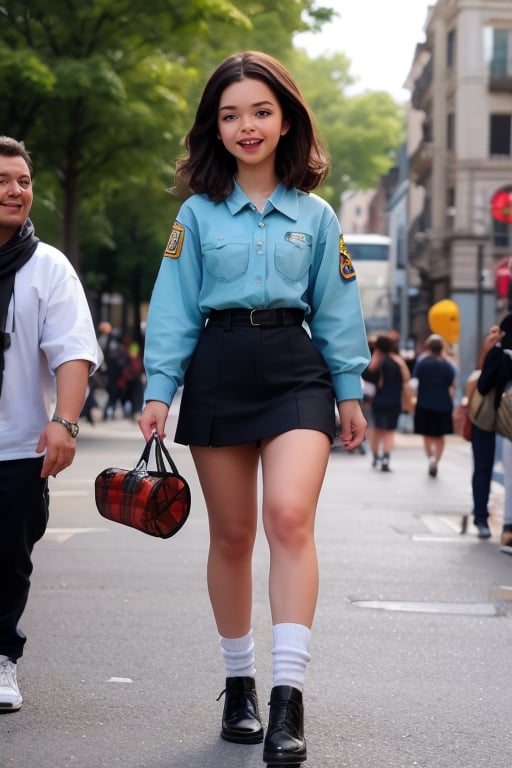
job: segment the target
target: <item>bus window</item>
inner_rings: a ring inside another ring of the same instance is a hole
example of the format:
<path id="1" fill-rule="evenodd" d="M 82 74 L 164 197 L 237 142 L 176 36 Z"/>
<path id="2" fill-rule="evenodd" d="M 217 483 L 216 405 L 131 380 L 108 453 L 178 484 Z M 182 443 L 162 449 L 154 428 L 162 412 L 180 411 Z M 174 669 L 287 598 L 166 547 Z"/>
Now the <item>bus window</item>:
<path id="1" fill-rule="evenodd" d="M 351 235 L 344 235 L 344 241 L 352 258 L 357 277 L 366 327 L 368 332 L 378 330 L 386 330 L 392 327 L 392 294 L 390 260 L 390 239 L 385 236 L 370 234 Z"/>

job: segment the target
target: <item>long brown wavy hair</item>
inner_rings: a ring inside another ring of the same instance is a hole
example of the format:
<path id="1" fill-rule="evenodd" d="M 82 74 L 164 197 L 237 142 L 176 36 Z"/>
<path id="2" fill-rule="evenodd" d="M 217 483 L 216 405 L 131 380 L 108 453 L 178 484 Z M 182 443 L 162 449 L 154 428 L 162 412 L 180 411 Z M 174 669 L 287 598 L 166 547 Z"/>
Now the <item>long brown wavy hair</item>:
<path id="1" fill-rule="evenodd" d="M 222 93 L 231 84 L 248 78 L 262 81 L 270 88 L 277 98 L 283 113 L 283 117 L 289 121 L 291 127 L 279 142 L 276 155 L 276 174 L 287 188 L 295 187 L 306 192 L 313 190 L 325 179 L 329 171 L 329 160 L 316 132 L 312 115 L 297 85 L 285 67 L 278 61 L 264 52 L 246 51 L 229 56 L 215 70 L 205 86 L 197 111 L 194 123 L 185 140 L 188 157 L 178 160 L 176 168 L 176 187 L 178 191 L 187 189 L 195 193 L 204 193 L 214 201 L 222 201 L 230 195 L 233 189 L 233 179 L 237 168 L 235 159 L 226 149 L 218 137 L 218 109 Z"/>

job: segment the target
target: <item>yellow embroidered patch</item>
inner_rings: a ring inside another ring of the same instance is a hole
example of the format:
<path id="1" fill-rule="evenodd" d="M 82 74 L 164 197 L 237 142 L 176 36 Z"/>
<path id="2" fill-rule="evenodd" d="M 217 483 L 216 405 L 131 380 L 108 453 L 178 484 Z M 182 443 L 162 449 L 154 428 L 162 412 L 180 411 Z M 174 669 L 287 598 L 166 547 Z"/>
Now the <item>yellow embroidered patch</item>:
<path id="1" fill-rule="evenodd" d="M 348 282 L 349 281 L 355 280 L 356 276 L 355 269 L 350 254 L 346 245 L 345 246 L 343 235 L 340 235 L 339 242 L 340 266 L 340 273 L 343 279 Z"/>
<path id="2" fill-rule="evenodd" d="M 175 259 L 180 257 L 181 252 L 183 245 L 185 233 L 185 228 L 177 221 L 175 221 L 163 256 Z"/>

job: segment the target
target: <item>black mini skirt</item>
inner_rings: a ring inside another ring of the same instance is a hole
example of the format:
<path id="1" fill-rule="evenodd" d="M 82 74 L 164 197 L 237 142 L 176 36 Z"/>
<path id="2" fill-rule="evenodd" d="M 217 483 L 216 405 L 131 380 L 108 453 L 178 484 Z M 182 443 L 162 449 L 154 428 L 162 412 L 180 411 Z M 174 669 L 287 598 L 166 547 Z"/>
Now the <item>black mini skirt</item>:
<path id="1" fill-rule="evenodd" d="M 226 314 L 221 312 L 218 320 L 208 321 L 201 335 L 186 373 L 175 438 L 179 444 L 217 447 L 259 442 L 263 439 L 294 429 L 310 429 L 324 432 L 333 442 L 335 423 L 335 397 L 329 370 L 324 359 L 314 346 L 310 337 L 300 321 L 291 324 L 254 326 L 246 322 L 241 324 L 225 322 Z"/>

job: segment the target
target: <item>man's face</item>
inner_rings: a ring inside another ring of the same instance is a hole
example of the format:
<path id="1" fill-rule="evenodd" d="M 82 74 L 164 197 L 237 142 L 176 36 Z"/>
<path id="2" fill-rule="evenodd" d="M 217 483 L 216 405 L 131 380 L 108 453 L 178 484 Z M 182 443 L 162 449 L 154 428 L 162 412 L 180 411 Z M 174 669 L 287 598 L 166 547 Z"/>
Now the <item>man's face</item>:
<path id="1" fill-rule="evenodd" d="M 33 192 L 30 171 L 26 162 L 22 157 L 6 157 L 0 154 L 0 245 L 5 244 L 25 221 L 29 215 L 33 199 Z"/>

